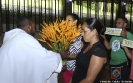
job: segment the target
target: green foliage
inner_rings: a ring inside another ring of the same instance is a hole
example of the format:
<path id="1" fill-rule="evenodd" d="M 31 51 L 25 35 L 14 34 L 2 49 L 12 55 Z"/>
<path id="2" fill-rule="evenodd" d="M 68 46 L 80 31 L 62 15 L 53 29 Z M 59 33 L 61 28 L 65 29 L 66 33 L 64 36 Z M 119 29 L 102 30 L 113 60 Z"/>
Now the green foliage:
<path id="1" fill-rule="evenodd" d="M 42 13 L 44 14 L 40 16 L 40 13 L 42 12 L 37 13 L 39 12 L 33 12 L 33 9 L 32 11 L 28 10 L 29 11 L 24 11 L 23 9 L 21 10 L 17 10 L 18 7 L 17 8 L 13 8 L 8 11 L 9 10 L 5 10 L 7 9 L 7 5 L 6 6 L 6 8 L 2 9 L 2 23 L 5 23 L 9 21 L 9 23 L 13 23 L 19 16 L 24 15 L 24 12 L 26 16 L 27 15 L 31 16 L 36 19 L 36 23 L 40 23 L 42 20 L 42 18 L 47 22 L 54 20 L 55 20 L 55 18 L 56 14 L 53 14 L 52 10 L 62 11 L 65 4 L 62 1 L 64 0 L 55 0 L 57 1 L 51 0 L 36 0 L 38 2 L 34 2 L 35 0 L 25 0 L 25 8 L 30 7 L 30 9 L 32 5 L 32 9 L 36 4 L 36 8 L 40 8 L 38 7 L 42 6 L 42 9 L 46 9 L 49 10 L 46 14 Z M 82 5 L 81 6 L 76 3 L 76 1 L 74 1 L 73 4 L 73 12 L 81 13 L 84 14 L 88 14 L 88 11 L 91 11 L 91 15 L 94 15 L 98 13 L 99 16 L 104 14 L 102 13 L 105 12 L 106 16 L 107 14 L 109 19 L 105 18 L 106 20 L 106 25 L 110 25 L 111 21 L 109 17 L 111 16 L 111 3 L 107 3 L 106 6 L 103 6 L 107 9 L 104 11 L 102 9 L 102 4 L 104 3 L 100 2 L 95 3 L 97 2 L 95 2 L 87 3 L 87 1 L 82 1 Z M 24 6 L 24 1 L 22 0 L 1 0 L 1 3 L 2 5 L 7 4 L 10 5 L 9 8 L 10 8 L 11 4 L 12 5 L 17 6 L 20 2 L 20 6 Z M 126 8 L 126 17 L 130 17 L 132 13 L 131 11 L 133 11 L 133 6 L 131 9 L 131 4 L 129 3 L 127 3 Z M 113 11 L 114 15 L 113 17 L 115 17 L 118 6 L 118 4 L 114 3 Z M 96 9 L 96 5 L 100 6 L 98 8 L 96 12 Z M 85 15 L 84 17 L 80 17 L 80 18 L 84 19 Z M 10 17 L 9 19 L 5 19 L 5 18 L 9 17 Z M 46 2 L 46 6 L 45 4 Z M 88 8 L 87 6 L 88 4 Z M 81 11 L 80 9 L 81 7 Z M 103 22 L 103 19 L 102 20 Z"/>

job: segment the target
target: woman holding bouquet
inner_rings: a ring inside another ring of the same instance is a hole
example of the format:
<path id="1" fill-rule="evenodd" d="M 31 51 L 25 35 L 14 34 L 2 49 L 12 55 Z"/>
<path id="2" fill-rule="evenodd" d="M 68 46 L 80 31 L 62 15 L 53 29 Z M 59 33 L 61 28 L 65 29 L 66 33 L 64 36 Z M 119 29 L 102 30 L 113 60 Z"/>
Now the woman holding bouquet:
<path id="1" fill-rule="evenodd" d="M 82 35 L 85 42 L 90 43 L 88 44 L 84 44 L 84 45 L 80 53 L 77 55 L 76 60 L 76 67 L 74 72 L 73 75 L 72 79 L 70 83 L 100 83 L 100 81 L 102 74 L 104 68 L 107 61 L 107 54 L 106 50 L 101 41 L 102 39 L 101 34 L 104 30 L 104 28 L 100 22 L 96 19 L 95 18 L 91 18 L 89 19 L 88 19 L 83 23 L 82 28 Z"/>
<path id="2" fill-rule="evenodd" d="M 80 36 L 79 36 L 70 47 L 69 50 L 69 54 L 71 54 L 67 56 L 66 69 L 63 69 L 62 74 L 63 79 L 63 83 L 69 83 L 70 79 L 71 78 L 73 73 L 75 69 L 75 65 L 76 61 L 75 58 L 77 54 L 81 51 L 81 41 L 82 37 Z M 73 13 L 70 13 L 72 14 L 68 14 L 66 17 L 66 21 L 67 19 L 70 23 L 75 22 L 77 25 L 78 27 L 79 19 L 78 15 L 77 15 Z"/>

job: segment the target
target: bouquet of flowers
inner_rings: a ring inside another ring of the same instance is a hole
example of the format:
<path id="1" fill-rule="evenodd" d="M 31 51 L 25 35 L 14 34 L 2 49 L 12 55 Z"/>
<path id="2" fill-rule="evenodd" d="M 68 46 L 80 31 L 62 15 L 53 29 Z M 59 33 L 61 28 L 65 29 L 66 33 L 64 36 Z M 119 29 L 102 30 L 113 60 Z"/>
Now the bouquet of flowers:
<path id="1" fill-rule="evenodd" d="M 53 51 L 57 52 L 60 51 L 67 50 L 69 47 L 80 34 L 81 30 L 81 26 L 79 25 L 77 26 L 75 22 L 71 23 L 67 20 L 61 20 L 57 19 L 55 22 L 47 24 L 48 23 L 43 22 L 43 24 L 41 24 L 42 28 L 42 29 L 39 34 L 41 37 L 42 38 L 38 40 L 46 43 L 47 43 L 49 47 L 53 49 Z"/>

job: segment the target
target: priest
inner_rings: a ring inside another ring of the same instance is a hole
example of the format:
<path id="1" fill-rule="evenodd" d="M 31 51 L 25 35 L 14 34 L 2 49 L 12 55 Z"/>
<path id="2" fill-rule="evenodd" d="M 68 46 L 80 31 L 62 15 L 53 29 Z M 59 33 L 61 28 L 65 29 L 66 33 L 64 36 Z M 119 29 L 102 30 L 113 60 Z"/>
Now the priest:
<path id="1" fill-rule="evenodd" d="M 0 83 L 57 83 L 57 76 L 59 72 L 60 74 L 62 67 L 62 62 L 61 55 L 58 53 L 48 50 L 41 45 L 34 37 L 35 31 L 35 22 L 31 18 L 24 16 L 17 20 L 17 28 L 11 30 L 6 32 L 5 33 L 3 41 L 3 44 L 0 49 Z"/>

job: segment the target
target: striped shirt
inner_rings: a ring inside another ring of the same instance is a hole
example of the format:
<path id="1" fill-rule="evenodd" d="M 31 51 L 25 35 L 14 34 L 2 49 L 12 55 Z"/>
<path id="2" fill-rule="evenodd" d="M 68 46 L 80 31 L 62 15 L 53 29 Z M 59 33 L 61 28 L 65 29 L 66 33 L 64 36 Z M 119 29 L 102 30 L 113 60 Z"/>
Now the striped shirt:
<path id="1" fill-rule="evenodd" d="M 74 54 L 78 54 L 81 50 L 81 42 L 82 36 L 79 36 L 70 47 L 69 50 L 70 55 Z M 67 70 L 71 70 L 74 71 L 76 66 L 75 67 L 76 61 L 77 60 L 67 60 L 66 64 L 66 68 Z"/>

